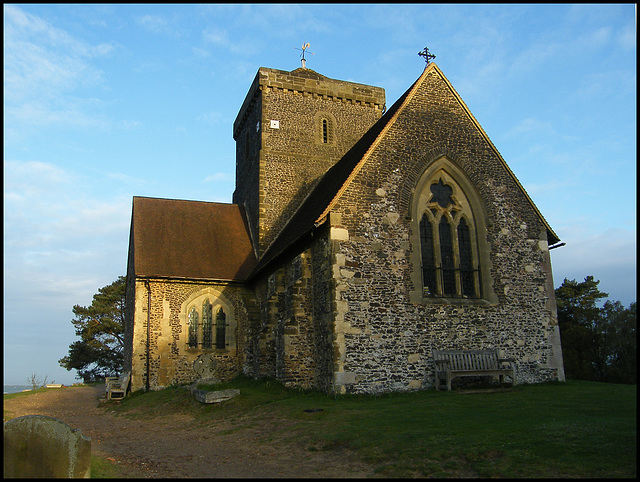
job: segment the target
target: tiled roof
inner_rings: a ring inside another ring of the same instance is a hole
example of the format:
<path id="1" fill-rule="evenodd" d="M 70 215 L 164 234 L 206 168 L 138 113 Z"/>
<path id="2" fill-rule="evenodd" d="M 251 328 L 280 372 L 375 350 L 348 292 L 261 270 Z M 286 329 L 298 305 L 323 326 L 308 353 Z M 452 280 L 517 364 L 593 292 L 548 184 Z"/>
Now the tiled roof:
<path id="1" fill-rule="evenodd" d="M 242 207 L 232 204 L 139 197 L 133 197 L 133 206 L 130 247 L 133 251 L 133 267 L 136 276 L 148 276 L 245 281 L 255 266 L 256 261 Z"/>

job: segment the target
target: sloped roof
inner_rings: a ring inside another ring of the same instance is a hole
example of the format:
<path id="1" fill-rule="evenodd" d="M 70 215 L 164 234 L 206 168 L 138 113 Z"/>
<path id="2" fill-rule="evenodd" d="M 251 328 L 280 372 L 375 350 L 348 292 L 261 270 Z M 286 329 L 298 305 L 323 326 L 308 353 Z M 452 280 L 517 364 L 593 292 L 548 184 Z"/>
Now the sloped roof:
<path id="1" fill-rule="evenodd" d="M 256 266 L 255 273 L 261 270 L 293 244 L 324 222 L 329 212 L 369 157 L 386 132 L 393 124 L 404 107 L 411 98 L 428 73 L 435 69 L 446 83 L 458 101 L 503 165 L 543 223 L 548 233 L 549 244 L 555 244 L 560 240 L 548 224 L 473 115 L 435 63 L 431 63 L 416 81 L 345 155 L 333 166 L 326 173 L 310 193 L 261 258 Z"/>
<path id="2" fill-rule="evenodd" d="M 379 138 L 381 133 L 387 128 L 413 87 L 413 86 L 394 103 L 380 119 L 376 122 L 342 158 L 328 170 L 308 196 L 261 258 L 256 268 L 256 272 L 264 267 L 292 244 L 323 222 L 327 210 L 346 185 L 348 180 L 357 172 L 356 168 L 368 152 Z"/>
<path id="3" fill-rule="evenodd" d="M 247 226 L 244 211 L 241 206 L 230 204 L 142 197 L 133 197 L 133 204 L 130 247 L 133 251 L 132 256 L 133 268 L 135 276 L 148 276 L 245 281 L 255 266 L 256 261 Z"/>

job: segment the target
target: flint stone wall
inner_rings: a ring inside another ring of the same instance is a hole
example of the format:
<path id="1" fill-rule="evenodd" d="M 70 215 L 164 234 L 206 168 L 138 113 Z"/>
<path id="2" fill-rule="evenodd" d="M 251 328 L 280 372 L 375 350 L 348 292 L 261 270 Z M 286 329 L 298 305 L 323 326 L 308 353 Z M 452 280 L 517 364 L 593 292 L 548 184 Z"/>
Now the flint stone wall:
<path id="1" fill-rule="evenodd" d="M 253 294 L 243 285 L 221 282 L 192 282 L 157 279 L 150 281 L 151 297 L 151 304 L 149 332 L 149 386 L 153 391 L 172 385 L 186 384 L 196 381 L 198 377 L 192 366 L 199 355 L 209 352 L 217 361 L 216 377 L 223 381 L 230 380 L 243 370 L 246 334 L 249 314 L 252 310 Z M 191 297 L 207 291 L 212 302 L 223 297 L 226 303 L 230 305 L 232 312 L 227 314 L 227 322 L 233 316 L 233 332 L 226 335 L 234 340 L 234 345 L 226 349 L 193 349 L 187 347 L 187 327 L 188 315 L 183 305 Z M 136 305 L 133 338 L 131 391 L 146 388 L 147 356 L 147 314 L 148 294 L 145 283 L 139 279 L 136 283 Z"/>
<path id="2" fill-rule="evenodd" d="M 336 381 L 336 389 L 345 392 L 375 392 L 433 387 L 432 349 L 499 349 L 504 357 L 516 358 L 518 383 L 564 379 L 555 312 L 555 303 L 545 227 L 495 151 L 442 79 L 434 71 L 334 207 L 332 230 L 340 233 L 340 239 L 334 242 L 336 284 L 339 292 L 337 320 L 344 319 L 342 355 L 344 372 Z M 412 212 L 413 189 L 430 164 L 444 157 L 466 174 L 482 200 L 486 219 L 490 262 L 482 268 L 482 276 L 491 278 L 492 296 L 484 292 L 485 303 L 430 299 L 417 296 L 413 280 L 420 279 L 420 247 L 417 233 L 420 214 Z"/>
<path id="3" fill-rule="evenodd" d="M 264 251 L 318 180 L 381 117 L 385 102 L 385 94 L 382 88 L 327 78 L 307 69 L 297 69 L 291 72 L 265 68 L 260 68 L 234 124 L 234 138 L 236 142 L 236 190 L 232 201 L 246 207 L 251 231 L 259 241 L 258 252 Z M 322 142 L 322 118 L 329 120 L 328 142 Z"/>
<path id="4" fill-rule="evenodd" d="M 288 272 L 293 269 L 295 252 L 282 260 L 279 270 L 272 274 L 272 289 L 267 278 L 259 280 L 257 297 L 262 300 L 261 358 L 270 362 L 262 365 L 262 376 L 274 376 L 290 385 L 307 386 L 310 379 L 295 375 L 309 372 L 309 346 L 313 355 L 313 386 L 340 393 L 372 393 L 430 388 L 434 383 L 432 349 L 492 349 L 516 360 L 518 384 L 564 379 L 545 226 L 498 154 L 437 71 L 432 74 L 382 140 L 336 204 L 325 227 L 316 231 L 298 253 L 313 252 L 308 277 L 288 285 Z M 417 232 L 420 213 L 413 213 L 412 198 L 423 174 L 435 162 L 449 163 L 464 174 L 482 205 L 473 207 L 486 225 L 487 260 L 480 269 L 489 287 L 480 300 L 426 298 L 422 296 L 419 237 Z M 311 296 L 312 306 L 296 300 L 295 294 Z"/>

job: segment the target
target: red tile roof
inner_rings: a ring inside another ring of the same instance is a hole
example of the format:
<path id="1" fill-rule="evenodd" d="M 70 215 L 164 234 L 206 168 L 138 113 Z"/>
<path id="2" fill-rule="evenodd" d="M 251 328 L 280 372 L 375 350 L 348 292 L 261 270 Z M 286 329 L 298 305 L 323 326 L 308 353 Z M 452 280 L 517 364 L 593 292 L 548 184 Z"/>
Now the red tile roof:
<path id="1" fill-rule="evenodd" d="M 150 276 L 245 281 L 253 269 L 256 263 L 243 208 L 233 204 L 140 197 L 133 197 L 133 206 L 130 247 L 133 251 L 130 256 L 135 276 Z"/>

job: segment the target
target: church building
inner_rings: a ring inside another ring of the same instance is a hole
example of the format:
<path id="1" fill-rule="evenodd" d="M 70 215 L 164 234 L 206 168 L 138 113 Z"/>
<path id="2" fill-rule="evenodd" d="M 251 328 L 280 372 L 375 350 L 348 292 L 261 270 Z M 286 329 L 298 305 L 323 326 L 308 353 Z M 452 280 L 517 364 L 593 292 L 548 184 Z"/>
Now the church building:
<path id="1" fill-rule="evenodd" d="M 199 379 L 193 364 L 204 355 L 215 361 L 215 376 L 225 381 L 239 374 L 277 379 L 289 387 L 316 388 L 329 393 L 376 393 L 434 388 L 433 350 L 497 349 L 503 357 L 515 360 L 517 384 L 565 380 L 549 249 L 560 241 L 457 92 L 435 63 L 428 63 L 421 75 L 392 106 L 386 110 L 384 88 L 331 79 L 304 67 L 290 72 L 260 67 L 232 127 L 236 146 L 236 187 L 231 204 L 141 197 L 133 198 L 127 277 L 125 371 L 131 371 L 131 390 L 154 390 Z"/>

